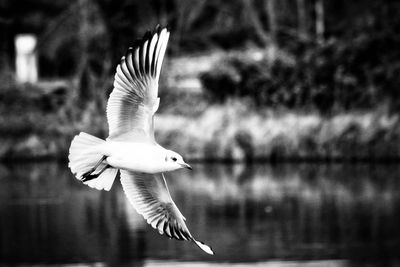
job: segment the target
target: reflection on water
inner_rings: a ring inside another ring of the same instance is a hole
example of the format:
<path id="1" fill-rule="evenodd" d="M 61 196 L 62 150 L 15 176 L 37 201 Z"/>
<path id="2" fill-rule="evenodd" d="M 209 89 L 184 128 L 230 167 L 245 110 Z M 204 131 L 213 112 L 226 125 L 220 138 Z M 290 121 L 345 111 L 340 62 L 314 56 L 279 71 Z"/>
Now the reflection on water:
<path id="1" fill-rule="evenodd" d="M 208 256 L 191 244 L 168 239 L 151 229 L 126 201 L 120 185 L 116 183 L 111 192 L 102 192 L 86 187 L 72 177 L 65 164 L 49 163 L 0 165 L 0 266 L 53 265 L 73 266 L 77 263 L 96 266 L 188 266 L 195 261 L 198 266 L 226 266 L 233 263 L 237 266 L 390 266 L 400 265 L 400 168 L 393 165 L 279 165 L 275 166 L 257 165 L 195 165 L 193 172 L 181 171 L 166 176 L 171 193 L 186 218 L 192 234 L 211 245 L 216 253 L 214 257 Z"/>

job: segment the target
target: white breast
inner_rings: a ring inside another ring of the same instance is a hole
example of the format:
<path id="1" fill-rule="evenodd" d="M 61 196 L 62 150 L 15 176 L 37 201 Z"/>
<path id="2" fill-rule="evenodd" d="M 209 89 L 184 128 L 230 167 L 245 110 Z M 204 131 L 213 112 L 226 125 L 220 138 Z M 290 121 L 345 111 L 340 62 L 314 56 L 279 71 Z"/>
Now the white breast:
<path id="1" fill-rule="evenodd" d="M 157 145 L 140 143 L 125 142 L 111 141 L 107 141 L 101 148 L 103 154 L 107 156 L 107 163 L 116 168 L 123 169 L 136 172 L 151 173 L 157 173 L 166 171 L 167 167 L 165 163 L 165 149 Z"/>

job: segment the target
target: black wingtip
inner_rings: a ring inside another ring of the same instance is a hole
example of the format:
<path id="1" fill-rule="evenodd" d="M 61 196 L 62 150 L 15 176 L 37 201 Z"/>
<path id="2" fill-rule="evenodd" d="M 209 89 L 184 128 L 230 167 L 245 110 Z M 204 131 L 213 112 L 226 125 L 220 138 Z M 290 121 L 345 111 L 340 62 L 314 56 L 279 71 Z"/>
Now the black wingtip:
<path id="1" fill-rule="evenodd" d="M 162 26 L 159 24 L 157 24 L 152 33 L 152 35 L 157 34 L 155 33 L 159 34 L 165 29 L 168 31 L 166 32 L 170 32 L 170 29 L 168 25 Z"/>
<path id="2" fill-rule="evenodd" d="M 152 31 L 148 30 L 142 37 L 143 38 L 136 39 L 133 43 L 128 49 L 125 54 L 125 59 L 123 58 L 121 59 L 120 64 L 124 64 L 127 58 L 128 60 L 130 55 L 132 58 L 136 58 L 136 65 L 132 67 L 132 63 L 127 63 L 127 68 L 133 78 L 134 76 L 139 77 L 144 74 L 148 73 L 154 76 L 156 75 L 157 65 L 156 58 L 156 48 L 152 55 L 148 55 L 146 51 L 150 51 L 151 43 L 156 34 L 160 35 L 164 31 L 168 32 L 167 27 L 157 24 Z M 136 51 L 140 51 L 138 56 L 135 55 Z M 144 47 L 147 41 L 147 48 Z M 158 43 L 159 38 L 156 42 Z M 144 55 L 145 57 L 143 61 Z"/>
<path id="3" fill-rule="evenodd" d="M 145 34 L 144 34 L 142 38 L 139 38 L 135 40 L 129 50 L 132 51 L 136 48 L 141 46 L 145 41 L 149 40 L 153 39 L 152 38 L 156 33 L 159 34 L 165 29 L 169 32 L 170 30 L 169 26 L 162 26 L 159 24 L 157 24 L 154 28 L 153 30 L 147 30 Z"/>
<path id="4" fill-rule="evenodd" d="M 167 27 L 160 26 L 160 24 L 157 24 L 154 28 L 153 30 L 147 30 L 146 32 L 141 40 L 143 42 L 147 41 L 145 40 L 150 40 L 156 33 L 159 34 L 160 34 L 163 29 Z"/>
<path id="5" fill-rule="evenodd" d="M 143 44 L 145 41 L 146 41 L 151 39 L 153 34 L 152 35 L 152 31 L 148 30 L 144 35 L 142 39 Z"/>
<path id="6" fill-rule="evenodd" d="M 138 38 L 133 42 L 133 48 L 136 48 L 138 45 L 139 47 L 142 41 L 142 39 Z"/>
<path id="7" fill-rule="evenodd" d="M 157 24 L 153 32 L 154 33 L 160 34 L 160 33 L 162 29 L 163 28 L 159 25 L 161 24 Z"/>
<path id="8" fill-rule="evenodd" d="M 170 31 L 170 28 L 168 24 L 164 26 L 162 26 L 159 24 L 157 24 L 153 32 L 153 33 L 157 33 L 160 34 L 162 30 L 167 29 L 165 30 Z"/>

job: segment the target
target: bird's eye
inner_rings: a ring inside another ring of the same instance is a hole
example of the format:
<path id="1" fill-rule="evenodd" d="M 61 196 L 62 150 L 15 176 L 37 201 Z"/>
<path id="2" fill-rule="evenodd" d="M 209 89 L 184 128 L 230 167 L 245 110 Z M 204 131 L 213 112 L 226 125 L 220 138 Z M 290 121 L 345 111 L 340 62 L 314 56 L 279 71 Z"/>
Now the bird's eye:
<path id="1" fill-rule="evenodd" d="M 175 163 L 177 160 L 177 158 L 176 157 L 172 157 L 172 159 Z"/>

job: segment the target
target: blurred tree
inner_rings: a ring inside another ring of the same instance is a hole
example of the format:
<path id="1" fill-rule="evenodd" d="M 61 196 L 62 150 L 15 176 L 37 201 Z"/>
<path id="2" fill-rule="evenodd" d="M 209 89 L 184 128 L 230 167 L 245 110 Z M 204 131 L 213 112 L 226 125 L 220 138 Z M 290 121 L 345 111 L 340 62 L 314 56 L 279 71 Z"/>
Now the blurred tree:
<path id="1" fill-rule="evenodd" d="M 272 43 L 271 36 L 271 35 L 267 33 L 264 29 L 262 22 L 260 20 L 259 15 L 253 4 L 255 2 L 251 0 L 242 0 L 244 6 L 244 10 L 245 10 L 247 14 L 247 18 L 251 23 L 252 28 L 257 36 L 264 46 L 265 46 Z M 274 21 L 273 24 L 274 24 L 271 28 L 271 33 L 272 31 L 272 27 L 275 32 L 273 33 L 276 34 L 276 22 L 274 14 L 272 19 L 268 16 L 269 22 L 272 20 Z M 267 3 L 267 10 L 270 10 L 270 8 Z M 271 9 L 271 13 L 273 13 L 272 9 Z"/>
<path id="2" fill-rule="evenodd" d="M 324 7 L 323 0 L 315 0 L 315 15 L 316 13 L 315 19 L 316 39 L 319 44 L 321 44 L 324 42 L 325 26 L 325 20 Z"/>
<path id="3" fill-rule="evenodd" d="M 309 39 L 308 32 L 308 21 L 306 4 L 305 0 L 297 0 L 297 18 L 298 28 L 297 30 L 298 34 L 298 38 L 301 40 L 307 40 Z"/>
<path id="4" fill-rule="evenodd" d="M 46 76 L 78 77 L 82 83 L 94 89 L 97 81 L 110 77 L 121 56 L 136 38 L 159 23 L 169 25 L 173 31 L 168 52 L 174 54 L 191 53 L 201 51 L 259 46 L 265 49 L 272 46 L 294 59 L 292 63 L 278 62 L 274 66 L 257 65 L 247 62 L 226 67 L 227 77 L 237 78 L 236 72 L 244 71 L 249 88 L 263 88 L 259 98 L 274 102 L 280 99 L 290 106 L 294 103 L 300 105 L 324 103 L 328 106 L 357 106 L 377 104 L 382 101 L 397 103 L 400 95 L 398 88 L 400 73 L 400 53 L 398 47 L 400 43 L 400 2 L 395 0 L 346 1 L 300 0 L 242 0 L 238 1 L 218 0 L 150 0 L 146 1 L 132 0 L 61 0 L 57 1 L 41 0 L 0 0 L 0 60 L 7 59 L 12 62 L 14 36 L 18 33 L 33 33 L 39 35 L 40 70 Z M 256 71 L 254 80 L 249 74 Z"/>
<path id="5" fill-rule="evenodd" d="M 7 19 L 0 11 L 0 41 L 1 39 L 0 46 L 0 72 L 8 71 L 9 67 L 9 59 L 7 55 L 7 40 L 9 40 L 8 32 L 7 29 L 8 29 L 7 24 L 11 23 L 10 22 L 9 19 Z M 4 10 L 5 9 L 6 1 L 4 0 L 0 0 L 0 10 Z"/>
<path id="6" fill-rule="evenodd" d="M 276 5 L 276 0 L 266 0 L 266 5 L 265 3 L 267 18 L 268 16 L 268 22 L 271 40 L 271 42 L 275 47 L 277 44 L 277 39 L 278 27 Z"/>
<path id="7" fill-rule="evenodd" d="M 193 26 L 203 14 L 205 6 L 206 6 L 207 0 L 196 0 L 192 1 L 180 0 L 174 0 L 174 4 L 176 8 L 175 15 L 176 20 L 175 24 L 174 35 L 175 43 L 178 45 L 173 46 L 175 53 L 179 52 L 179 48 L 184 45 L 182 41 L 182 36 L 195 32 L 197 30 Z"/>

